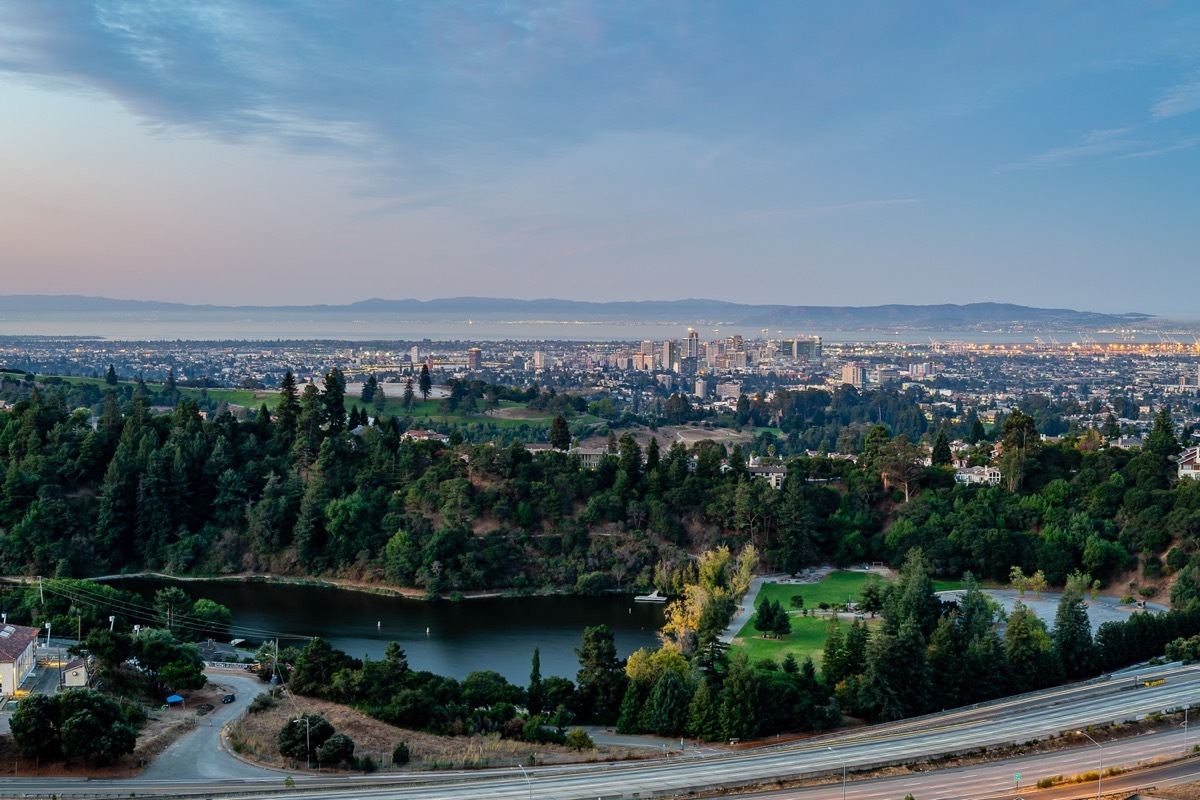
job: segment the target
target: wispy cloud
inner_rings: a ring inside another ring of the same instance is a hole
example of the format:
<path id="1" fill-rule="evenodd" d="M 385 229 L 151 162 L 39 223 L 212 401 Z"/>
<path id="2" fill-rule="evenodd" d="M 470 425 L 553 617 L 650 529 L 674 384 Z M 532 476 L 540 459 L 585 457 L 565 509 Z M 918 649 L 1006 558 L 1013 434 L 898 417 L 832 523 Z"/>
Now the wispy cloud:
<path id="1" fill-rule="evenodd" d="M 917 204 L 922 201 L 918 198 L 891 198 L 850 202 L 846 203 L 804 207 L 748 210 L 737 214 L 737 218 L 746 221 L 766 221 L 787 218 L 800 219 L 820 217 L 840 214 L 862 212 L 884 208 Z"/>
<path id="2" fill-rule="evenodd" d="M 1200 79 L 1191 82 L 1179 84 L 1168 90 L 1151 108 L 1151 115 L 1155 120 L 1167 119 L 1200 110 Z"/>
<path id="3" fill-rule="evenodd" d="M 1145 147 L 1148 143 L 1131 136 L 1136 130 L 1134 126 L 1091 131 L 1073 144 L 1048 150 L 1023 161 L 1011 163 L 1001 167 L 1001 171 L 1061 168 L 1085 159 L 1106 155 L 1120 154 L 1138 147 Z"/>

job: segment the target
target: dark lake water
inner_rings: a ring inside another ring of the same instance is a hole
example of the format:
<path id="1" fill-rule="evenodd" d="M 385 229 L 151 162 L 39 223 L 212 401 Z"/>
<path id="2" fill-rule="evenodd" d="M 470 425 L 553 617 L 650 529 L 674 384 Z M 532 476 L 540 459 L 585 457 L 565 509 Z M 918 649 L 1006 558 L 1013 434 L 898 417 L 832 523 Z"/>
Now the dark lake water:
<path id="1" fill-rule="evenodd" d="M 542 675 L 558 675 L 574 680 L 578 665 L 573 649 L 580 644 L 584 627 L 606 623 L 614 632 L 619 655 L 623 658 L 639 648 L 657 645 L 656 631 L 662 626 L 663 604 L 635 603 L 630 595 L 489 598 L 449 602 L 427 602 L 331 588 L 244 581 L 170 581 L 126 577 L 111 584 L 150 597 L 159 588 L 175 584 L 194 598 L 206 597 L 232 609 L 235 636 L 257 642 L 280 635 L 281 643 L 301 645 L 307 637 L 321 636 L 354 657 L 382 658 L 387 643 L 397 641 L 405 651 L 412 667 L 461 679 L 474 670 L 495 670 L 520 685 L 528 682 L 533 647 L 539 645 Z"/>

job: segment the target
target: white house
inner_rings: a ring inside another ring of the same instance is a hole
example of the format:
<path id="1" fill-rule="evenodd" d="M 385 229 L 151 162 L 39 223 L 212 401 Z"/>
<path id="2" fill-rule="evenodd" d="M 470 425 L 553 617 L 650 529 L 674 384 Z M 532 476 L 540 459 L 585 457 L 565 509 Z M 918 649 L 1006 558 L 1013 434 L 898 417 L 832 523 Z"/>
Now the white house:
<path id="1" fill-rule="evenodd" d="M 781 488 L 787 475 L 787 467 L 782 465 L 770 466 L 772 465 L 764 466 L 756 465 L 747 467 L 747 470 L 751 477 L 766 480 L 773 488 L 777 489 Z"/>
<path id="2" fill-rule="evenodd" d="M 1179 478 L 1191 478 L 1200 479 L 1200 446 L 1185 449 L 1179 456 L 1177 460 Z"/>
<path id="3" fill-rule="evenodd" d="M 967 484 L 999 485 L 1003 477 L 999 468 L 992 466 L 985 467 L 970 467 L 957 470 L 955 474 L 955 482 Z"/>
<path id="4" fill-rule="evenodd" d="M 595 469 L 609 453 L 605 448 L 592 448 L 574 447 L 568 450 L 568 455 L 577 456 L 580 460 L 583 467 L 589 469 Z"/>
<path id="5" fill-rule="evenodd" d="M 39 631 L 35 628 L 5 624 L 0 630 L 0 695 L 14 695 L 21 682 L 33 671 L 36 661 L 36 644 Z"/>

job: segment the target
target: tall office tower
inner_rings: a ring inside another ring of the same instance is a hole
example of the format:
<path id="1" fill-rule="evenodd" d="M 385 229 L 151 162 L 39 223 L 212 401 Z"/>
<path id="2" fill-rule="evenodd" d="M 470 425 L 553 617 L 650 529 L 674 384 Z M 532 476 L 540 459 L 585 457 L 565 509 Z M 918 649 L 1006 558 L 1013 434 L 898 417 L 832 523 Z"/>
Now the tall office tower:
<path id="1" fill-rule="evenodd" d="M 419 347 L 415 345 L 410 349 L 410 361 L 414 366 L 420 363 L 419 352 Z"/>
<path id="2" fill-rule="evenodd" d="M 476 346 L 468 349 L 467 360 L 467 368 L 471 371 L 479 371 L 482 367 L 482 350 Z"/>
<path id="3" fill-rule="evenodd" d="M 861 388 L 865 381 L 865 369 L 862 364 L 856 363 L 844 365 L 842 369 L 842 383 L 851 385 L 857 388 Z"/>
<path id="4" fill-rule="evenodd" d="M 679 358 L 679 343 L 677 340 L 669 339 L 664 341 L 662 355 L 662 368 L 666 370 L 673 370 Z"/>
<path id="5" fill-rule="evenodd" d="M 699 357 L 700 353 L 700 341 L 698 332 L 694 330 L 689 329 L 687 338 L 683 340 L 681 350 L 681 358 L 690 358 L 695 359 Z"/>

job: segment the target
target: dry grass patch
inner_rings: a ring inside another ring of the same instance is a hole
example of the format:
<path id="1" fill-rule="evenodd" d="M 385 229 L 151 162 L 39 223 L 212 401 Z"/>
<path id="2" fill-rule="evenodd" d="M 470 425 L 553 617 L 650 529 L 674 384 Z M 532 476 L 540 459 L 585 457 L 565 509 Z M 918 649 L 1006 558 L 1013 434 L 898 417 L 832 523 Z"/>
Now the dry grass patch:
<path id="1" fill-rule="evenodd" d="M 287 722 L 303 713 L 321 715 L 331 723 L 337 732 L 346 734 L 354 741 L 356 757 L 369 757 L 390 770 L 392 751 L 399 742 L 407 741 L 410 751 L 410 769 L 462 768 L 527 764 L 536 756 L 537 763 L 556 763 L 625 758 L 634 752 L 631 748 L 604 746 L 579 753 L 558 745 L 537 744 L 501 739 L 498 735 L 442 736 L 392 726 L 347 706 L 310 698 L 291 698 L 283 695 L 275 706 L 257 714 L 248 713 L 232 726 L 235 747 L 245 756 L 269 765 L 287 767 L 300 766 L 281 756 L 278 749 L 278 733 Z"/>

